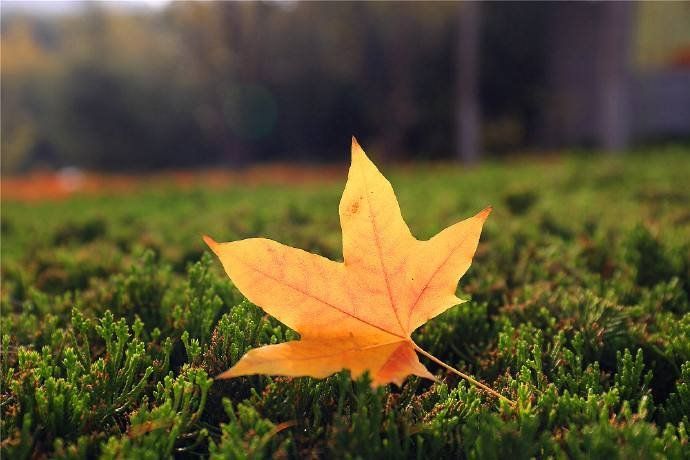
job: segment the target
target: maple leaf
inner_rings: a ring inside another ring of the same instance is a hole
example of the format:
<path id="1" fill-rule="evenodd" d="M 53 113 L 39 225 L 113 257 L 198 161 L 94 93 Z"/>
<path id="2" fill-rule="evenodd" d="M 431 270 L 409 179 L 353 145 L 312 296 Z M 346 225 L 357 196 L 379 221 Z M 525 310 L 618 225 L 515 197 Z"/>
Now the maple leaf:
<path id="1" fill-rule="evenodd" d="M 353 136 L 351 166 L 339 209 L 342 231 L 344 263 L 340 263 L 268 239 L 254 238 L 219 244 L 206 235 L 204 240 L 220 259 L 225 270 L 240 291 L 252 302 L 300 334 L 300 340 L 257 348 L 249 351 L 231 368 L 217 377 L 224 378 L 253 374 L 323 377 L 348 368 L 353 379 L 369 371 L 374 386 L 393 382 L 399 385 L 410 374 L 434 380 L 433 375 L 419 362 L 418 352 L 502 399 L 506 399 L 486 386 L 442 362 L 417 346 L 411 338 L 411 333 L 430 319 L 463 301 L 455 296 L 459 278 L 467 271 L 477 247 L 483 223 L 491 212 L 490 207 L 467 219 L 448 227 L 429 240 L 421 241 L 414 238 L 403 219 L 393 188 L 367 156 Z"/>

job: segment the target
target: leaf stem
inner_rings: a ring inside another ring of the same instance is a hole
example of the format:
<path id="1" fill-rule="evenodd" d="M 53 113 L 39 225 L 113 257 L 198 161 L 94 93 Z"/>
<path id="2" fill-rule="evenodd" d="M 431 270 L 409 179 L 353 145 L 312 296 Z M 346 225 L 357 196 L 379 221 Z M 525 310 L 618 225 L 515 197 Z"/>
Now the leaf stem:
<path id="1" fill-rule="evenodd" d="M 460 371 L 445 363 L 421 348 L 415 343 L 413 343 L 415 350 L 432 361 L 468 381 L 474 385 L 482 389 L 501 400 L 505 401 L 514 407 L 516 403 L 484 384 L 476 380 L 470 376 Z"/>

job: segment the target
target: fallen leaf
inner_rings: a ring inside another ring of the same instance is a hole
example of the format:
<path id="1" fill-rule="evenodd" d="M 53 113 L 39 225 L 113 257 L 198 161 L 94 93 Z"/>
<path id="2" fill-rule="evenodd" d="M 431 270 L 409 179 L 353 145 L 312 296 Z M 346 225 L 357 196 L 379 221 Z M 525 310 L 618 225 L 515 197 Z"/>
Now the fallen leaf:
<path id="1" fill-rule="evenodd" d="M 417 346 L 411 338 L 411 333 L 433 317 L 462 302 L 455 294 L 459 278 L 467 271 L 477 247 L 483 223 L 491 212 L 491 207 L 445 229 L 429 240 L 421 241 L 414 238 L 403 219 L 392 187 L 353 138 L 351 166 L 339 209 L 343 238 L 343 264 L 266 239 L 254 238 L 220 244 L 205 235 L 204 240 L 220 259 L 226 272 L 241 292 L 252 302 L 300 334 L 300 340 L 257 348 L 249 351 L 231 368 L 217 377 L 224 378 L 253 374 L 324 377 L 348 368 L 353 379 L 369 371 L 374 386 L 393 382 L 399 385 L 410 374 L 431 379 L 435 378 L 420 362 L 415 350 L 498 396 L 494 391 L 435 358 Z"/>

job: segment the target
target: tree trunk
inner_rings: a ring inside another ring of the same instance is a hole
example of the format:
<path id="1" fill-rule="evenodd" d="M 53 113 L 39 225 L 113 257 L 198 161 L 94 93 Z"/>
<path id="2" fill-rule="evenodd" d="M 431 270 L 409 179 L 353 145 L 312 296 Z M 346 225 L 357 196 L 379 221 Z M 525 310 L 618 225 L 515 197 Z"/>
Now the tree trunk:
<path id="1" fill-rule="evenodd" d="M 461 2 L 458 7 L 458 37 L 456 63 L 456 97 L 457 101 L 456 116 L 456 158 L 464 163 L 475 163 L 480 157 L 480 121 L 478 77 L 479 71 L 480 15 L 480 4 L 476 2 Z"/>
<path id="2" fill-rule="evenodd" d="M 629 140 L 629 100 L 628 96 L 631 29 L 631 13 L 633 5 L 627 2 L 605 2 L 600 5 L 599 32 L 599 47 L 597 67 L 597 73 L 599 110 L 598 141 L 599 146 L 609 152 L 620 152 L 628 146 Z"/>

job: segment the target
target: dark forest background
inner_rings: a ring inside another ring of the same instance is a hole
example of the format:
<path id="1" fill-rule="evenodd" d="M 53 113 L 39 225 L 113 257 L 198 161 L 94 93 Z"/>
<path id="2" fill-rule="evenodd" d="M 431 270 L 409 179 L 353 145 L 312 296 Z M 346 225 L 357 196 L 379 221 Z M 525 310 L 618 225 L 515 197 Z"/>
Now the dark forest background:
<path id="1" fill-rule="evenodd" d="M 596 104 L 586 109 L 577 105 L 582 98 L 567 88 L 600 81 L 615 69 L 597 73 L 596 63 L 620 54 L 621 47 L 604 45 L 613 38 L 601 33 L 622 28 L 629 54 L 646 53 L 653 69 L 668 69 L 688 75 L 686 33 L 679 29 L 672 44 L 661 34 L 661 47 L 644 41 L 646 27 L 672 30 L 668 17 L 688 17 L 688 3 L 669 7 L 659 16 L 625 7 L 612 13 L 585 3 L 574 12 L 557 3 L 483 3 L 480 11 L 462 12 L 462 5 L 450 3 L 173 2 L 157 9 L 114 8 L 114 4 L 86 3 L 76 10 L 65 14 L 35 15 L 12 11 L 5 1 L 2 22 L 2 172 L 16 172 L 41 167 L 57 168 L 71 165 L 100 170 L 142 170 L 223 164 L 232 166 L 261 161 L 325 162 L 346 159 L 350 135 L 357 135 L 375 156 L 399 160 L 452 158 L 458 154 L 458 110 L 460 94 L 471 94 L 479 119 L 477 147 L 483 154 L 496 155 L 517 150 L 606 145 L 580 127 L 596 113 L 609 113 Z M 569 108 L 558 103 L 558 87 L 568 90 L 580 115 L 569 121 L 575 136 L 553 124 Z M 688 127 L 682 123 L 644 135 L 626 136 L 625 140 L 686 138 Z M 471 81 L 459 81 L 460 64 L 470 53 Z M 578 42 L 582 53 L 569 56 L 570 40 Z M 593 47 L 583 43 L 587 36 L 594 36 Z M 464 14 L 474 14 L 463 30 Z M 585 71 L 570 72 L 564 62 Z M 616 105 L 610 117 L 617 117 Z"/>

